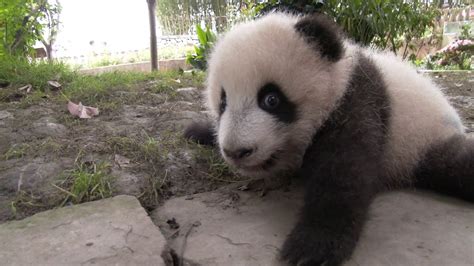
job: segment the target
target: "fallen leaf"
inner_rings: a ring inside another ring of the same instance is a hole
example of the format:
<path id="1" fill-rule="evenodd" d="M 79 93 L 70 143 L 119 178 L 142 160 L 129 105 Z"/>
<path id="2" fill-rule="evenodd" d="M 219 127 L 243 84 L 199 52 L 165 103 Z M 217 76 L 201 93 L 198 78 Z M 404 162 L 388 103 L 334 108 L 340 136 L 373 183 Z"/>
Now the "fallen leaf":
<path id="1" fill-rule="evenodd" d="M 26 85 L 19 88 L 18 87 L 18 91 L 26 93 L 30 93 L 32 89 L 32 85 L 30 84 L 28 84 Z"/>
<path id="2" fill-rule="evenodd" d="M 455 83 L 453 84 L 457 87 L 460 87 L 464 85 L 461 83 Z"/>
<path id="3" fill-rule="evenodd" d="M 67 107 L 69 111 L 72 115 L 77 116 L 80 118 L 90 118 L 99 114 L 99 109 L 97 108 L 86 106 L 82 105 L 82 103 L 76 104 L 70 101 L 69 100 Z"/>
<path id="4" fill-rule="evenodd" d="M 61 85 L 62 86 L 59 82 L 55 81 L 48 81 L 48 83 L 52 89 L 57 90 L 61 89 Z"/>

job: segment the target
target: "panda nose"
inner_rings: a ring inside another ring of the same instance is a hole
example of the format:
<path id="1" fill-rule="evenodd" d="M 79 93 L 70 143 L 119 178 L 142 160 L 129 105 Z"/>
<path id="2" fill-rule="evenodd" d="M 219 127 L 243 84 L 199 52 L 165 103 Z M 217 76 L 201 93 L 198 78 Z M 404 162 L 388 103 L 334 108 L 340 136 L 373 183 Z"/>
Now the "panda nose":
<path id="1" fill-rule="evenodd" d="M 225 155 L 233 159 L 242 159 L 246 157 L 248 157 L 252 154 L 254 150 L 253 149 L 243 148 L 238 149 L 234 150 L 230 150 L 225 148 L 223 150 Z"/>

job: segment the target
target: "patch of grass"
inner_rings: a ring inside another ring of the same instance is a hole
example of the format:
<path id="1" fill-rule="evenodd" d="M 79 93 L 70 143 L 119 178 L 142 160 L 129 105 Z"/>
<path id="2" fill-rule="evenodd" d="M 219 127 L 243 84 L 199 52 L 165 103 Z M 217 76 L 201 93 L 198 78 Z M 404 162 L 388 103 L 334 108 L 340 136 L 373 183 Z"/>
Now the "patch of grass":
<path id="1" fill-rule="evenodd" d="M 64 144 L 59 142 L 53 138 L 51 137 L 47 137 L 47 138 L 40 140 L 36 141 L 32 146 L 36 147 L 34 149 L 30 149 L 30 153 L 31 152 L 34 157 L 47 154 L 51 155 L 53 154 L 56 155 L 60 155 L 68 151 L 68 146 Z"/>
<path id="2" fill-rule="evenodd" d="M 110 174 L 110 166 L 107 162 L 102 162 L 98 164 L 93 162 L 89 163 L 80 163 L 73 170 L 66 174 L 66 178 L 57 185 L 52 185 L 65 194 L 62 204 L 63 205 L 68 202 L 76 204 L 107 198 L 113 195 L 112 183 L 114 179 Z"/>
<path id="3" fill-rule="evenodd" d="M 33 90 L 46 91 L 49 89 L 48 80 L 56 80 L 62 83 L 67 83 L 74 79 L 77 74 L 69 67 L 63 63 L 57 62 L 50 63 L 46 62 L 30 62 L 28 59 L 14 58 L 7 57 L 2 59 L 0 63 L 0 81 L 5 81 L 9 82 L 11 87 L 18 88 L 25 85 L 30 84 L 33 86 Z"/>
<path id="4" fill-rule="evenodd" d="M 203 87 L 204 74 L 199 72 L 185 73 L 181 71 L 160 71 L 148 73 L 142 72 L 128 72 L 120 71 L 105 73 L 98 75 L 86 75 L 78 73 L 63 63 L 31 62 L 25 59 L 16 59 L 8 58 L 0 63 L 0 81 L 7 81 L 10 85 L 0 91 L 0 102 L 20 102 L 20 107 L 24 108 L 45 101 L 56 101 L 63 102 L 67 99 L 87 105 L 92 105 L 104 110 L 114 110 L 123 103 L 128 103 L 140 100 L 127 97 L 117 97 L 114 93 L 118 91 L 139 91 L 144 89 L 149 92 L 166 94 L 172 97 L 176 95 L 176 89 L 183 87 Z M 62 86 L 61 93 L 50 91 L 48 83 L 49 80 L 57 80 Z M 28 94 L 20 93 L 17 89 L 30 83 L 34 89 Z"/>
<path id="5" fill-rule="evenodd" d="M 57 178 L 62 180 L 52 184 L 52 187 L 46 191 L 38 192 L 19 190 L 16 194 L 15 198 L 11 201 L 10 206 L 12 214 L 12 218 L 19 219 L 32 215 L 38 212 L 63 206 L 68 203 L 77 204 L 90 201 L 107 198 L 113 196 L 113 190 L 112 185 L 115 178 L 109 174 L 110 165 L 104 162 L 99 163 L 79 163 L 74 169 L 64 172 L 64 176 Z"/>
<path id="6" fill-rule="evenodd" d="M 159 203 L 163 192 L 163 187 L 167 180 L 167 172 L 165 171 L 163 178 L 158 178 L 154 176 L 148 176 L 144 185 L 141 189 L 141 193 L 137 197 L 144 208 L 149 211 L 156 207 Z"/>
<path id="7" fill-rule="evenodd" d="M 17 158 L 21 158 L 26 155 L 29 149 L 30 149 L 30 145 L 29 145 L 25 143 L 20 143 L 22 144 L 16 144 L 12 146 L 3 154 L 1 158 L 5 160 L 15 159 Z"/>
<path id="8" fill-rule="evenodd" d="M 10 202 L 10 207 L 12 214 L 15 219 L 20 219 L 46 209 L 48 209 L 48 205 L 44 203 L 44 199 L 39 195 L 35 195 L 31 192 L 23 191 L 25 190 L 21 190 L 17 192 L 17 193 L 13 201 Z"/>
<path id="9" fill-rule="evenodd" d="M 107 141 L 112 153 L 119 153 L 127 156 L 139 161 L 158 161 L 155 159 L 164 159 L 166 154 L 172 149 L 178 147 L 176 146 L 183 143 L 177 133 L 169 131 L 162 132 L 157 138 L 153 137 L 144 131 L 137 136 L 132 137 L 122 136 L 116 136 L 110 137 Z"/>
<path id="10" fill-rule="evenodd" d="M 204 75 L 200 74 L 182 73 L 178 71 L 170 71 L 146 73 L 142 72 L 118 72 L 104 73 L 96 76 L 88 75 L 80 75 L 70 83 L 65 85 L 64 94 L 68 99 L 77 102 L 81 102 L 86 105 L 92 105 L 104 110 L 114 110 L 124 103 L 129 104 L 140 100 L 141 97 L 147 97 L 142 94 L 137 94 L 133 97 L 129 94 L 118 96 L 116 91 L 126 91 L 130 92 L 137 91 L 143 88 L 150 92 L 155 93 L 166 94 L 172 97 L 176 95 L 176 89 L 183 87 L 203 87 Z"/>
<path id="11" fill-rule="evenodd" d="M 15 144 L 8 149 L 4 154 L 0 156 L 0 160 L 6 160 L 22 158 L 27 156 L 33 158 L 40 156 L 49 155 L 56 155 L 58 156 L 68 151 L 68 147 L 65 145 L 58 142 L 50 137 L 43 139 L 37 139 L 30 142 Z"/>
<path id="12" fill-rule="evenodd" d="M 176 133 L 166 132 L 156 138 L 149 136 L 145 131 L 140 135 L 132 138 L 116 136 L 108 139 L 109 152 L 113 154 L 119 154 L 127 157 L 135 162 L 140 171 L 147 173 L 147 177 L 139 195 L 137 196 L 143 207 L 149 210 L 156 206 L 163 197 L 163 187 L 167 182 L 168 174 L 165 168 L 169 159 L 168 157 L 181 143 L 182 139 L 176 136 Z"/>

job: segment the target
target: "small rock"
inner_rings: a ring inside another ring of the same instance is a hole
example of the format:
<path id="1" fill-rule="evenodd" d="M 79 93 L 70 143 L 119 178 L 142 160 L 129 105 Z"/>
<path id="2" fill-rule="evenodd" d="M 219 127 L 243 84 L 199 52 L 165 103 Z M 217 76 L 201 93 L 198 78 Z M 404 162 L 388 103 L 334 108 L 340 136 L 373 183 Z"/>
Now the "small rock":
<path id="1" fill-rule="evenodd" d="M 10 112 L 6 111 L 0 111 L 0 120 L 13 118 L 13 116 Z"/>
<path id="2" fill-rule="evenodd" d="M 177 93 L 183 97 L 186 101 L 193 102 L 197 100 L 199 98 L 200 94 L 197 88 L 191 87 L 187 88 L 183 88 L 177 89 Z"/>
<path id="3" fill-rule="evenodd" d="M 138 195 L 142 193 L 142 187 L 144 186 L 144 182 L 147 178 L 143 172 L 129 172 L 127 167 L 125 170 L 116 166 L 112 167 L 111 175 L 115 177 L 115 181 L 114 182 L 117 193 L 123 194 L 134 195 Z"/>
<path id="4" fill-rule="evenodd" d="M 22 162 L 21 164 L 11 165 L 9 170 L 2 173 L 0 177 L 0 191 L 18 191 L 22 190 L 29 191 L 33 190 L 39 193 L 46 191 L 52 188 L 51 185 L 57 176 L 61 174 L 64 169 L 69 166 L 70 163 L 67 159 L 55 161 L 47 161 L 40 159 L 35 159 L 31 161 Z"/>

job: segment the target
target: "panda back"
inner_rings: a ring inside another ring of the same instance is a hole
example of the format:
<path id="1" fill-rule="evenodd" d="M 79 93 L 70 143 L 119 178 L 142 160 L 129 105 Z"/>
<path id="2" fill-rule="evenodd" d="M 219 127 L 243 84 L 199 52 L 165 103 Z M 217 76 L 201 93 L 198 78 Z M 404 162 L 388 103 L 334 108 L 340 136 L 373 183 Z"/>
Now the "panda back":
<path id="1" fill-rule="evenodd" d="M 375 52 L 371 50 L 366 50 L 366 55 L 372 59 L 379 69 L 386 85 L 389 98 L 391 111 L 385 160 L 389 174 L 393 178 L 399 179 L 404 177 L 409 178 L 413 170 L 429 148 L 445 141 L 452 136 L 463 133 L 464 129 L 460 117 L 437 85 L 428 78 L 417 73 L 415 69 L 392 54 Z"/>

